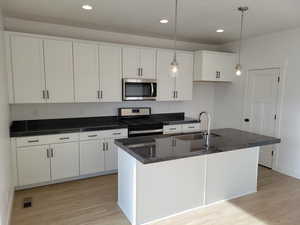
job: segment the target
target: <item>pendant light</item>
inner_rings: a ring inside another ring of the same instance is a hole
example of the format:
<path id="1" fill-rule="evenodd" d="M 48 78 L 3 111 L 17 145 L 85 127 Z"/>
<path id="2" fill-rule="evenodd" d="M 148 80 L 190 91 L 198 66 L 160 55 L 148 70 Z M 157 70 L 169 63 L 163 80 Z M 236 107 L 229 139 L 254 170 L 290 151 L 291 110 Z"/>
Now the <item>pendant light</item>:
<path id="1" fill-rule="evenodd" d="M 179 65 L 177 61 L 177 29 L 177 25 L 178 9 L 178 0 L 175 0 L 175 13 L 174 30 L 174 56 L 172 61 L 170 65 L 170 68 L 171 76 L 174 77 L 178 76 L 179 72 Z"/>
<path id="2" fill-rule="evenodd" d="M 238 10 L 239 11 L 241 12 L 241 20 L 240 35 L 239 42 L 238 59 L 238 63 L 235 68 L 236 72 L 236 75 L 239 76 L 242 74 L 241 57 L 242 40 L 243 36 L 244 17 L 244 14 L 247 10 L 248 12 L 248 7 L 239 7 Z"/>

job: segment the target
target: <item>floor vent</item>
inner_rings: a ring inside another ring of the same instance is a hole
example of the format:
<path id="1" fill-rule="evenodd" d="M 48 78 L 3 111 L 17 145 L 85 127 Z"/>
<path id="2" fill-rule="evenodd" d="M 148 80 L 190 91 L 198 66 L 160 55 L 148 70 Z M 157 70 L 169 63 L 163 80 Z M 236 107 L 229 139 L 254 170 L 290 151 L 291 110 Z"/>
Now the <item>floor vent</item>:
<path id="1" fill-rule="evenodd" d="M 28 208 L 32 207 L 32 198 L 30 197 L 26 197 L 28 198 L 24 198 L 23 203 L 23 208 Z"/>

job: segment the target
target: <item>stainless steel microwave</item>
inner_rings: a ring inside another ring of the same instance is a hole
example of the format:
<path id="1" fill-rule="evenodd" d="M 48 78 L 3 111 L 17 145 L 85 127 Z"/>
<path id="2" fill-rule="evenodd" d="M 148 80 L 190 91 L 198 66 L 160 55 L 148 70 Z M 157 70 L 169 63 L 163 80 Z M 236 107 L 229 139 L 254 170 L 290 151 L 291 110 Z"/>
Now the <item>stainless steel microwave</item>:
<path id="1" fill-rule="evenodd" d="M 150 79 L 123 79 L 123 100 L 126 101 L 132 101 L 151 100 L 155 101 L 157 97 L 157 84 L 156 80 Z"/>

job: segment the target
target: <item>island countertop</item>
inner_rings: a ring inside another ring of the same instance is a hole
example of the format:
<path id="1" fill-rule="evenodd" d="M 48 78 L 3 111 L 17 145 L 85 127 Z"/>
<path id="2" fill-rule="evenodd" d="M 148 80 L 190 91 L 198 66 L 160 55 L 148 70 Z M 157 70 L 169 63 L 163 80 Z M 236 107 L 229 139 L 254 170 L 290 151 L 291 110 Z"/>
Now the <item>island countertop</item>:
<path id="1" fill-rule="evenodd" d="M 177 159 L 196 156 L 236 150 L 260 146 L 280 143 L 281 139 L 248 132 L 236 129 L 228 128 L 223 129 L 216 129 L 211 131 L 209 148 L 205 147 L 205 141 L 201 133 L 169 135 L 162 135 L 138 137 L 123 139 L 119 139 L 115 141 L 116 145 L 128 153 L 142 163 L 146 164 Z"/>

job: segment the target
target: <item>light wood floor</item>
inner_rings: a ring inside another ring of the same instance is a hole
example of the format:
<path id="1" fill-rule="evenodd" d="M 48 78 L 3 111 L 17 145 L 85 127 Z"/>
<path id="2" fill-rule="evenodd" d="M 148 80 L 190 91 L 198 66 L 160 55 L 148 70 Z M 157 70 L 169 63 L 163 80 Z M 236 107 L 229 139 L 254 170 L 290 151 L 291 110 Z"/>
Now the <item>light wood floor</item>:
<path id="1" fill-rule="evenodd" d="M 121 225 L 128 225 L 129 223 L 116 204 L 116 175 L 106 176 L 54 185 L 16 192 L 12 220 L 12 225 Z M 209 207 L 193 211 L 156 223 L 156 225 L 300 225 L 300 181 L 296 179 L 280 174 L 264 168 L 260 168 L 259 173 L 259 188 L 257 193 L 222 203 L 213 205 Z M 33 197 L 33 208 L 22 209 L 22 201 L 24 197 Z"/>

